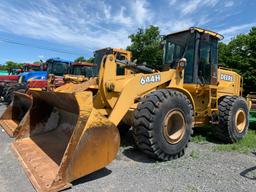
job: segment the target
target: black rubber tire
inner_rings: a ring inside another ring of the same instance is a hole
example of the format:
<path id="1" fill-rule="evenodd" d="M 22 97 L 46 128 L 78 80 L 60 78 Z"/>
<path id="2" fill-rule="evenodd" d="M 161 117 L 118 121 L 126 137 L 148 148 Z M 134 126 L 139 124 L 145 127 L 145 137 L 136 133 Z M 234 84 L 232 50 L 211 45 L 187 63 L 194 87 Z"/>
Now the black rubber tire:
<path id="1" fill-rule="evenodd" d="M 9 100 L 11 99 L 9 97 L 11 91 L 12 93 L 13 86 L 6 86 L 3 91 L 3 101 L 7 103 L 8 104 L 11 102 Z"/>
<path id="2" fill-rule="evenodd" d="M 0 97 L 2 97 L 4 92 L 4 89 L 5 85 L 0 85 Z"/>
<path id="3" fill-rule="evenodd" d="M 133 132 L 134 137 L 136 145 L 144 152 L 153 158 L 159 160 L 163 160 L 163 161 L 175 159 L 181 157 L 184 153 L 193 132 L 192 128 L 193 124 L 193 108 L 189 99 L 184 94 L 179 91 L 170 89 L 160 89 L 149 94 L 139 103 L 137 108 L 134 113 Z M 167 113 L 171 111 L 177 110 L 182 113 L 185 121 L 185 129 L 184 134 L 182 138 L 178 143 L 172 144 L 165 139 L 162 127 L 162 124 Z"/>
<path id="4" fill-rule="evenodd" d="M 130 128 L 132 127 L 122 122 L 120 122 L 118 126 L 118 129 L 121 137 L 125 137 L 127 133 L 128 133 Z"/>
<path id="5" fill-rule="evenodd" d="M 26 85 L 20 84 L 16 84 L 18 85 L 11 86 L 7 88 L 5 93 L 4 100 L 7 104 L 10 104 L 12 102 L 14 95 L 14 91 L 22 93 L 26 93 L 27 88 Z"/>
<path id="6" fill-rule="evenodd" d="M 233 143 L 238 141 L 242 139 L 247 133 L 249 125 L 249 110 L 246 102 L 244 98 L 237 96 L 223 96 L 219 101 L 219 106 L 218 104 L 219 112 L 219 124 L 216 128 L 216 136 L 220 139 L 226 143 Z M 246 125 L 243 131 L 239 133 L 236 128 L 235 121 L 236 114 L 240 109 L 244 111 L 246 115 Z"/>

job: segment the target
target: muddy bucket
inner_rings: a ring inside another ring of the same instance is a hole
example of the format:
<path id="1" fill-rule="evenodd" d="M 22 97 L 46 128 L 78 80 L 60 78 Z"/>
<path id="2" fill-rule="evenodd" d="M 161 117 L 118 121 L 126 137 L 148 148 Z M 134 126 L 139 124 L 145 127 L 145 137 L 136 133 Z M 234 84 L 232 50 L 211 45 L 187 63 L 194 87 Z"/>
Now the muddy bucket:
<path id="1" fill-rule="evenodd" d="M 19 130 L 19 126 L 22 120 L 25 115 L 29 110 L 32 105 L 32 100 L 31 96 L 28 95 L 23 93 L 16 92 L 15 91 L 13 100 L 11 103 L 8 107 L 3 114 L 0 119 L 0 124 L 1 126 L 6 132 L 10 137 L 14 137 L 18 134 Z"/>
<path id="2" fill-rule="evenodd" d="M 19 134 L 16 139 L 12 144 L 12 146 L 24 168 L 31 182 L 37 191 L 57 191 L 71 187 L 71 182 L 83 176 L 87 175 L 108 165 L 115 157 L 120 145 L 120 138 L 118 130 L 109 120 L 93 107 L 93 99 L 92 92 L 88 91 L 75 93 L 61 93 L 51 92 L 31 91 L 33 98 L 33 104 L 31 108 L 24 118 Z"/>

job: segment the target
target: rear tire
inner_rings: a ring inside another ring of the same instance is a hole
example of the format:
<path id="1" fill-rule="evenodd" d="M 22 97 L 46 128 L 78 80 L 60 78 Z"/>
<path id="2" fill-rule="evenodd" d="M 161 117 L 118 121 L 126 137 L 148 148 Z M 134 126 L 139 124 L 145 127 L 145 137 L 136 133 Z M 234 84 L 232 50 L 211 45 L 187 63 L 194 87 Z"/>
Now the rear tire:
<path id="1" fill-rule="evenodd" d="M 216 128 L 218 138 L 228 143 L 233 143 L 238 141 L 242 139 L 247 133 L 249 125 L 249 110 L 246 102 L 243 97 L 235 96 L 224 96 L 219 102 L 219 124 Z"/>
<path id="2" fill-rule="evenodd" d="M 134 113 L 133 132 L 136 144 L 141 150 L 147 154 L 155 159 L 162 160 L 168 160 L 175 159 L 182 156 L 190 140 L 192 134 L 193 116 L 193 109 L 190 101 L 187 96 L 180 92 L 175 90 L 167 89 L 162 89 L 153 92 L 146 96 L 138 106 Z"/>

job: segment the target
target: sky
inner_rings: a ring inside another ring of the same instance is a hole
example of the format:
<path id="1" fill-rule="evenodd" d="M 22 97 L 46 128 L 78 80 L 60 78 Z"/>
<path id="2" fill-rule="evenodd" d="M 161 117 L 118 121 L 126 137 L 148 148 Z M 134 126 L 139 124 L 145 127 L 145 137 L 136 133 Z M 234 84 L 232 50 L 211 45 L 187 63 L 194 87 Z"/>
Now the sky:
<path id="1" fill-rule="evenodd" d="M 68 60 L 73 60 L 79 56 L 83 56 L 87 58 L 93 55 L 94 50 L 106 47 L 125 48 L 130 44 L 129 35 L 136 32 L 139 28 L 145 28 L 150 25 L 159 26 L 162 35 L 191 27 L 201 27 L 215 31 L 225 36 L 224 42 L 228 42 L 237 35 L 243 33 L 248 33 L 251 27 L 256 25 L 256 0 L 92 0 L 4 0 L 0 0 L 0 65 L 10 60 L 17 62 L 31 62 L 55 57 L 59 57 Z"/>

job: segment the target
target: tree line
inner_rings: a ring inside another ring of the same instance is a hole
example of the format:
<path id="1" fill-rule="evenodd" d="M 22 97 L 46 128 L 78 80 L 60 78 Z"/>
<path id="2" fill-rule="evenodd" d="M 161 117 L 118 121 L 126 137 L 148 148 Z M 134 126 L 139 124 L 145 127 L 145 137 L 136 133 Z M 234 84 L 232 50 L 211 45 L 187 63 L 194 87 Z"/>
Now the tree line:
<path id="1" fill-rule="evenodd" d="M 0 65 L 0 70 L 7 70 L 17 68 L 21 68 L 23 64 L 24 63 L 17 63 L 12 61 L 8 61 L 4 64 L 6 65 Z"/>
<path id="2" fill-rule="evenodd" d="M 244 86 L 244 91 L 247 93 L 252 92 L 256 92 L 256 87 L 255 89 L 256 81 L 256 27 L 252 27 L 249 33 L 247 34 L 241 34 L 232 39 L 229 43 L 225 44 L 221 42 L 220 44 L 219 42 L 219 63 L 223 64 L 225 66 L 233 69 L 239 73 L 243 78 Z"/>
<path id="3" fill-rule="evenodd" d="M 0 70 L 4 70 L 7 71 L 11 69 L 17 69 L 22 68 L 23 65 L 27 63 L 19 63 L 12 61 L 5 61 L 7 62 L 3 65 L 0 65 Z M 36 61 L 32 63 L 34 64 L 38 64 L 39 63 L 40 65 L 41 61 Z"/>

